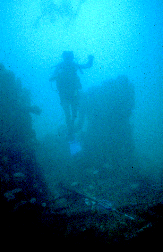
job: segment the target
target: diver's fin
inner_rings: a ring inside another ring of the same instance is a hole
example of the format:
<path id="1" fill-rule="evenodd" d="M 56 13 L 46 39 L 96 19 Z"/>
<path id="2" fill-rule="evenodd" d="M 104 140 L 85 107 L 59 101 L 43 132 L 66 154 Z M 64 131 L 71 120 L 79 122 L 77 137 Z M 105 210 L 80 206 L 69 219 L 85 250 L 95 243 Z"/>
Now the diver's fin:
<path id="1" fill-rule="evenodd" d="M 73 141 L 69 141 L 70 151 L 71 156 L 73 156 L 80 152 L 82 149 L 80 142 L 75 139 Z"/>

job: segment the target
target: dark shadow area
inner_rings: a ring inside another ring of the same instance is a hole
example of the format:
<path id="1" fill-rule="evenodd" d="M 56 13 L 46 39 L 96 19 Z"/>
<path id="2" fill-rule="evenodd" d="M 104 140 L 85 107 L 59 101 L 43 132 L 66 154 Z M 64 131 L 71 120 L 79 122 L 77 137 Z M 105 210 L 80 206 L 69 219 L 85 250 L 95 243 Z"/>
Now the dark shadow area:
<path id="1" fill-rule="evenodd" d="M 38 142 L 35 133 L 32 128 L 32 119 L 31 114 L 39 115 L 42 111 L 36 106 L 32 106 L 29 91 L 23 88 L 20 80 L 16 79 L 14 73 L 7 70 L 1 63 L 0 68 L 0 91 L 1 95 L 0 106 L 0 128 L 1 132 L 0 139 L 0 163 L 1 185 L 1 230 L 4 237 L 13 244 L 31 244 L 66 245 L 74 246 L 79 245 L 91 246 L 96 245 L 104 245 L 109 248 L 113 246 L 123 248 L 146 245 L 161 245 L 161 229 L 163 222 L 163 198 L 161 186 L 156 187 L 154 182 L 144 178 L 139 175 L 138 161 L 134 158 L 134 143 L 132 137 L 132 128 L 130 124 L 130 118 L 134 105 L 134 90 L 127 77 L 121 76 L 115 80 L 111 80 L 89 90 L 82 98 L 80 112 L 76 126 L 76 133 L 81 142 L 82 151 L 75 156 L 71 156 L 64 128 L 60 129 L 57 135 L 46 136 L 42 141 Z"/>

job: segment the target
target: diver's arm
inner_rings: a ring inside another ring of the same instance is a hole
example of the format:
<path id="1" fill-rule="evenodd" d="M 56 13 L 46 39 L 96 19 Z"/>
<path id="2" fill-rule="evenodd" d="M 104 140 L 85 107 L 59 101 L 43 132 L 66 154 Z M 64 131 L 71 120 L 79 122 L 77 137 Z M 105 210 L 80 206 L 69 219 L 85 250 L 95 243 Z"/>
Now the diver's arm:
<path id="1" fill-rule="evenodd" d="M 53 74 L 49 79 L 50 82 L 52 82 L 56 80 L 56 69 Z"/>
<path id="2" fill-rule="evenodd" d="M 49 80 L 50 82 L 54 82 L 56 79 L 56 77 L 60 68 L 60 64 L 57 65 L 53 66 L 52 65 L 51 69 L 55 67 L 55 69 L 52 75 Z"/>
<path id="3" fill-rule="evenodd" d="M 93 55 L 89 55 L 88 58 L 88 62 L 85 64 L 81 64 L 77 65 L 79 66 L 79 69 L 84 69 L 91 68 L 93 64 L 94 56 Z"/>

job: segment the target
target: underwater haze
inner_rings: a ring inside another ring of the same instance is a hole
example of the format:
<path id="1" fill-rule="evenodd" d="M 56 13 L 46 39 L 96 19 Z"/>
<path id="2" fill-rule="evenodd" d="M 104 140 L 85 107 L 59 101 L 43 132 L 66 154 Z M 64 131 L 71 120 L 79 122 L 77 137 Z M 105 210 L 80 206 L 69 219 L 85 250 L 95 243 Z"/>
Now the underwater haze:
<path id="1" fill-rule="evenodd" d="M 160 187 L 162 183 L 163 173 L 163 55 L 163 4 L 162 0 L 36 0 L 7 0 L 1 1 L 0 18 L 1 35 L 0 40 L 0 62 L 5 67 L 5 71 L 12 71 L 21 82 L 21 89 L 30 91 L 31 103 L 27 105 L 37 109 L 31 114 L 32 119 L 30 123 L 20 127 L 31 127 L 35 132 L 38 143 L 37 158 L 50 189 L 53 190 L 53 185 L 58 180 L 53 177 L 63 180 L 72 185 L 82 184 L 82 190 L 94 196 L 101 192 L 104 196 L 109 189 L 111 191 L 106 196 L 111 197 L 113 201 L 120 201 L 117 195 L 120 195 L 119 186 L 124 194 L 132 190 L 139 190 L 140 184 L 140 177 L 148 179 Z M 74 157 L 70 157 L 67 148 L 65 133 L 66 124 L 64 112 L 60 104 L 60 98 L 56 87 L 56 83 L 48 81 L 53 74 L 56 65 L 62 61 L 62 51 L 74 51 L 74 61 L 79 64 L 86 64 L 88 55 L 94 55 L 93 66 L 89 69 L 84 70 L 84 74 L 78 72 L 82 86 L 81 97 L 80 114 L 78 119 L 81 124 L 78 136 L 82 148 Z M 126 189 L 123 188 L 127 180 L 128 182 Z M 9 127 L 14 127 L 11 122 Z M 20 102 L 26 101 L 21 98 Z M 12 110 L 12 106 L 8 109 Z"/>

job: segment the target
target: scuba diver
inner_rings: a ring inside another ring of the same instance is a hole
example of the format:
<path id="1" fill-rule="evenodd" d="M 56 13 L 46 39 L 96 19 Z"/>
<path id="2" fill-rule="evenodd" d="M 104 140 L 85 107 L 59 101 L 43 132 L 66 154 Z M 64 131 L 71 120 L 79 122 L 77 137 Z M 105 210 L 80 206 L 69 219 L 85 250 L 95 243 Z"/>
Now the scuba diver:
<path id="1" fill-rule="evenodd" d="M 61 105 L 64 111 L 68 133 L 69 140 L 73 140 L 74 138 L 74 127 L 75 119 L 77 118 L 79 101 L 79 90 L 82 89 L 81 82 L 80 84 L 80 79 L 77 73 L 78 69 L 81 73 L 83 73 L 82 69 L 86 69 L 92 67 L 93 63 L 94 56 L 90 55 L 88 57 L 88 62 L 85 64 L 78 64 L 74 62 L 74 56 L 73 51 L 64 51 L 62 54 L 63 61 L 55 66 L 55 70 L 53 76 L 48 80 L 51 81 L 56 81 L 57 90 L 58 90 L 60 98 Z"/>

